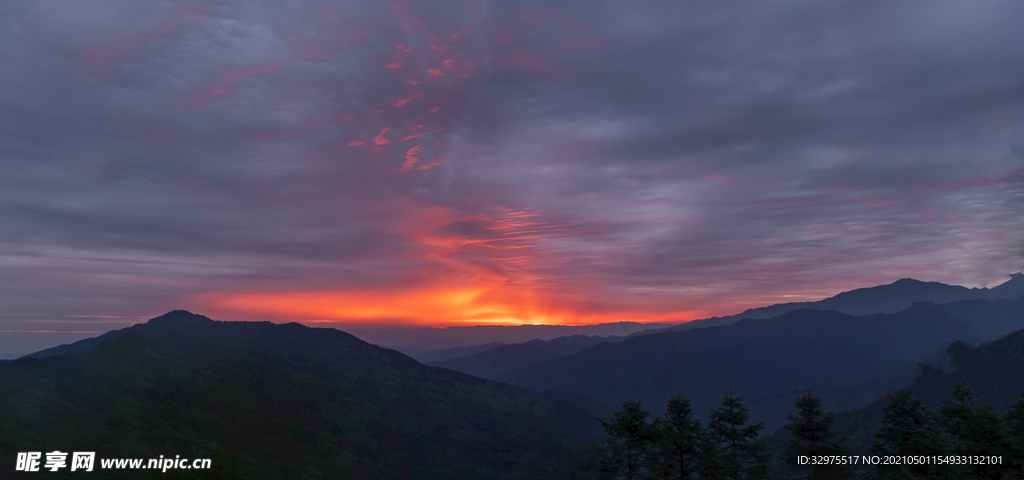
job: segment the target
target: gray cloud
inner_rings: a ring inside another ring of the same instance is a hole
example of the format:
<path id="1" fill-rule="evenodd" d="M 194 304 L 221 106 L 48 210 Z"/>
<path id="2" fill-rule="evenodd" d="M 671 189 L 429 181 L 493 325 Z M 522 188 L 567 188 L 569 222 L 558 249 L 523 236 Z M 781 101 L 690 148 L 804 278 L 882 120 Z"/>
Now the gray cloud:
<path id="1" fill-rule="evenodd" d="M 1024 143 L 1024 111 L 1021 6 L 1009 3 L 776 2 L 763 4 L 650 2 L 322 2 L 288 5 L 270 2 L 16 2 L 0 9 L 0 282 L 0 308 L 12 315 L 110 315 L 145 316 L 180 307 L 203 309 L 202 295 L 211 292 L 404 287 L 480 269 L 501 278 L 507 288 L 538 287 L 584 311 L 725 314 L 764 302 L 817 297 L 908 276 L 968 285 L 992 284 L 1023 268 L 1022 159 L 1010 149 Z"/>

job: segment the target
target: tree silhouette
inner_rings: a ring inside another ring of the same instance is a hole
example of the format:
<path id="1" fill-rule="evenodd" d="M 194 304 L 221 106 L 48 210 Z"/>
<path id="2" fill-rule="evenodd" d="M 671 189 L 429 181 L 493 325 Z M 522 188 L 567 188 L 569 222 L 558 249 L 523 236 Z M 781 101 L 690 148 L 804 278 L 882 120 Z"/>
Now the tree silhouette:
<path id="1" fill-rule="evenodd" d="M 641 474 L 648 471 L 657 436 L 656 426 L 651 422 L 651 412 L 642 408 L 641 402 L 628 400 L 622 403 L 623 410 L 613 412 L 612 418 L 599 420 L 610 437 L 605 443 L 602 449 L 601 473 L 604 478 L 621 478 L 632 480 L 640 478 Z"/>
<path id="2" fill-rule="evenodd" d="M 804 457 L 812 458 L 818 456 L 840 456 L 847 455 L 847 451 L 833 428 L 834 420 L 833 414 L 824 414 L 822 399 L 808 392 L 798 398 L 793 405 L 799 410 L 796 415 L 788 414 L 789 423 L 785 427 L 791 435 L 784 461 L 789 465 L 800 466 L 798 459 Z M 851 478 L 850 466 L 840 463 L 811 464 L 805 478 L 818 480 Z"/>
<path id="3" fill-rule="evenodd" d="M 699 419 L 694 418 L 689 400 L 678 395 L 674 395 L 668 402 L 665 415 L 657 421 L 658 429 L 658 444 L 659 462 L 657 462 L 657 469 L 661 478 L 674 479 L 688 479 L 698 472 L 703 438 L 706 434 Z"/>
<path id="4" fill-rule="evenodd" d="M 731 389 L 723 397 L 720 407 L 710 412 L 710 435 L 713 440 L 712 445 L 718 447 L 720 464 L 709 468 L 708 474 L 716 475 L 712 478 L 743 479 L 768 478 L 770 456 L 765 453 L 765 444 L 757 441 L 760 432 L 763 428 L 763 422 L 748 426 L 749 414 L 740 397 Z"/>
<path id="5" fill-rule="evenodd" d="M 875 440 L 871 449 L 873 454 L 883 457 L 890 456 L 921 456 L 944 455 L 953 450 L 952 442 L 949 436 L 934 419 L 933 415 L 921 400 L 917 399 L 910 391 L 904 389 L 894 393 L 883 410 L 883 419 L 875 435 Z M 920 464 L 910 464 L 906 462 L 895 464 L 876 464 L 875 474 L 882 479 L 894 479 L 961 478 L 961 470 L 950 465 Z"/>
<path id="6" fill-rule="evenodd" d="M 1013 454 L 1011 440 L 1007 430 L 995 410 L 989 405 L 976 406 L 972 390 L 961 381 L 953 386 L 952 399 L 946 400 L 938 410 L 942 424 L 951 437 L 954 449 L 952 453 L 959 455 L 979 456 L 1002 455 L 1008 459 Z M 1006 465 L 981 463 L 964 467 L 964 478 L 994 479 L 1007 478 L 1003 473 L 1008 473 Z"/>
<path id="7" fill-rule="evenodd" d="M 1009 465 L 1015 467 L 1019 472 L 1024 472 L 1024 394 L 1020 394 L 1017 398 L 1010 406 L 1009 410 L 1005 414 L 1004 421 L 1011 444 L 1011 453 Z M 1024 474 L 1019 476 L 1024 478 Z"/>

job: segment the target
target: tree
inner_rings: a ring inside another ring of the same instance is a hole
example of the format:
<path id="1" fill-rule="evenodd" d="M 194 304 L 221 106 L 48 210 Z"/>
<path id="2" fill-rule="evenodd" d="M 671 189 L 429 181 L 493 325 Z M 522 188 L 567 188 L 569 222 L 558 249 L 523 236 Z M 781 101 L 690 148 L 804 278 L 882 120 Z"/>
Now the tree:
<path id="1" fill-rule="evenodd" d="M 794 405 L 798 410 L 797 415 L 788 414 L 789 425 L 784 426 L 791 434 L 785 459 L 786 463 L 793 466 L 800 466 L 798 461 L 799 457 L 808 457 L 838 455 L 847 455 L 847 451 L 833 428 L 834 420 L 833 415 L 824 413 L 822 399 L 808 392 L 798 398 Z M 851 478 L 849 465 L 838 464 L 815 464 L 810 466 L 807 478 L 817 480 Z"/>
<path id="2" fill-rule="evenodd" d="M 678 395 L 674 395 L 669 401 L 666 408 L 666 414 L 657 423 L 658 427 L 658 451 L 659 457 L 658 468 L 662 478 L 686 480 L 697 473 L 700 459 L 702 442 L 705 432 L 699 419 L 694 418 L 689 400 Z"/>
<path id="3" fill-rule="evenodd" d="M 651 412 L 642 408 L 641 402 L 628 400 L 622 403 L 622 411 L 615 411 L 609 419 L 599 420 L 609 436 L 602 449 L 602 459 L 601 472 L 607 478 L 622 478 L 630 480 L 639 479 L 640 475 L 648 470 L 652 450 L 655 444 L 656 434 L 655 426 L 651 423 Z"/>
<path id="4" fill-rule="evenodd" d="M 945 401 L 939 409 L 940 420 L 953 441 L 953 453 L 960 455 L 981 456 L 1000 455 L 1007 459 L 1013 454 L 1011 439 L 1001 420 L 992 407 L 988 405 L 976 406 L 972 390 L 961 381 L 953 386 L 952 399 Z M 966 468 L 965 474 L 974 478 L 995 479 L 1004 478 L 1007 465 L 977 463 Z"/>
<path id="5" fill-rule="evenodd" d="M 944 455 L 952 450 L 952 442 L 948 433 L 943 430 L 927 407 L 908 390 L 903 389 L 893 393 L 883 411 L 883 419 L 875 435 L 875 440 L 871 449 L 874 455 L 883 456 L 921 456 Z M 961 478 L 963 470 L 951 465 L 917 464 L 899 463 L 901 464 L 876 465 L 876 474 L 883 479 L 920 479 Z"/>
<path id="6" fill-rule="evenodd" d="M 717 456 L 721 463 L 716 467 L 710 467 L 708 474 L 720 474 L 721 478 L 732 479 L 745 479 L 768 478 L 770 455 L 765 454 L 765 444 L 757 441 L 760 432 L 763 428 L 763 422 L 748 426 L 749 414 L 741 399 L 734 391 L 730 390 L 723 397 L 720 407 L 711 411 L 709 424 L 712 443 L 721 453 Z"/>
<path id="7" fill-rule="evenodd" d="M 1011 454 L 1007 462 L 1009 468 L 1017 470 L 1017 478 L 1024 478 L 1024 394 L 1022 394 L 1012 403 L 1005 416 L 1005 424 L 1011 444 Z"/>
<path id="8" fill-rule="evenodd" d="M 699 478 L 703 480 L 721 480 L 727 478 L 727 467 L 723 454 L 723 449 L 718 436 L 709 427 L 699 440 L 699 452 L 697 468 Z"/>

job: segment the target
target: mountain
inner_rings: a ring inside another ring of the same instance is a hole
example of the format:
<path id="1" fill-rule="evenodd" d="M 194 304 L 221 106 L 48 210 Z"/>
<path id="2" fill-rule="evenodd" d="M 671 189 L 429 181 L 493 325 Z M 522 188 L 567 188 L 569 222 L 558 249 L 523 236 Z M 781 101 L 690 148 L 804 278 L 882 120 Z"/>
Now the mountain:
<path id="1" fill-rule="evenodd" d="M 427 367 L 396 351 L 379 348 L 338 330 L 262 322 L 219 322 L 183 311 L 175 311 L 136 326 L 0 364 L 0 457 L 14 459 L 18 451 L 96 451 L 99 458 L 156 458 L 162 455 L 212 459 L 213 471 L 174 470 L 175 478 L 251 478 L 274 479 L 315 478 L 396 479 L 560 478 L 601 430 L 590 413 L 562 399 L 570 396 L 541 394 L 444 369 Z"/>
<path id="2" fill-rule="evenodd" d="M 834 412 L 848 411 L 868 406 L 894 391 L 908 387 L 921 376 L 921 368 L 928 368 L 943 371 L 953 368 L 948 353 L 944 351 L 922 360 L 906 366 L 886 376 L 851 386 L 817 386 L 783 395 L 748 402 L 747 406 L 752 417 L 763 419 L 765 423 L 763 432 L 771 433 L 787 423 L 786 414 L 792 413 L 795 400 L 805 393 L 811 393 L 822 399 L 825 411 Z"/>
<path id="3" fill-rule="evenodd" d="M 447 368 L 483 378 L 495 379 L 502 374 L 511 370 L 526 368 L 549 360 L 566 356 L 603 343 L 621 341 L 626 337 L 607 337 L 575 335 L 547 340 L 535 340 L 518 344 L 498 346 L 473 354 L 443 361 L 429 362 L 429 365 Z"/>
<path id="4" fill-rule="evenodd" d="M 918 303 L 898 313 L 855 316 L 833 311 L 799 310 L 768 319 L 745 319 L 730 325 L 637 336 L 618 343 L 605 343 L 571 355 L 498 376 L 504 381 L 538 390 L 560 390 L 580 393 L 614 406 L 631 398 L 658 412 L 672 395 L 679 394 L 691 399 L 696 411 L 715 406 L 723 393 L 732 388 L 748 402 L 801 392 L 816 386 L 851 386 L 877 379 L 942 352 L 952 341 L 982 342 L 1024 327 L 1024 299 L 1016 300 L 969 300 L 948 304 Z"/>
<path id="5" fill-rule="evenodd" d="M 748 411 L 751 417 L 764 422 L 764 433 L 772 433 L 788 423 L 787 414 L 794 412 L 794 402 L 802 395 L 809 392 L 822 399 L 824 409 L 831 412 L 846 411 L 868 406 L 890 393 L 909 386 L 920 376 L 920 368 L 918 364 L 911 364 L 889 375 L 851 386 L 816 386 L 783 395 L 747 402 Z"/>
<path id="6" fill-rule="evenodd" d="M 852 315 L 866 315 L 876 313 L 893 313 L 901 311 L 918 302 L 931 302 L 942 304 L 971 299 L 1016 299 L 1024 295 L 1024 273 L 1010 274 L 1011 279 L 998 286 L 990 288 L 969 288 L 934 282 L 924 282 L 908 278 L 901 279 L 891 284 L 857 289 L 841 293 L 819 301 L 809 302 L 792 302 L 750 309 L 739 314 L 691 321 L 680 325 L 637 332 L 630 336 L 635 336 L 671 330 L 683 330 L 731 324 L 743 319 L 766 319 L 801 309 L 832 310 Z"/>
<path id="7" fill-rule="evenodd" d="M 946 351 L 954 368 L 949 372 L 925 364 L 921 365 L 916 379 L 905 387 L 916 397 L 922 399 L 930 408 L 937 408 L 943 401 L 950 399 L 954 383 L 962 382 L 971 388 L 977 404 L 993 405 L 999 413 L 1005 411 L 1011 402 L 1024 392 L 1024 329 L 1004 336 L 994 341 L 972 348 L 959 341 L 951 343 Z M 873 439 L 873 435 L 883 416 L 883 410 L 890 400 L 887 396 L 878 399 L 863 407 L 846 411 L 829 407 L 825 410 L 835 412 L 835 428 L 844 437 L 851 452 L 857 454 L 866 454 Z M 767 436 L 764 440 L 777 459 L 785 449 L 789 433 L 779 430 Z M 789 411 L 795 411 L 791 403 Z"/>
<path id="8" fill-rule="evenodd" d="M 1009 275 L 1012 279 L 998 286 L 988 289 L 987 298 L 996 299 L 1013 299 L 1024 295 L 1024 271 Z"/>
<path id="9" fill-rule="evenodd" d="M 954 384 L 962 382 L 971 387 L 978 402 L 1004 407 L 1013 401 L 1024 392 L 1024 329 L 1005 336 L 995 341 L 972 348 L 959 341 L 951 344 L 948 350 L 951 361 L 955 368 L 950 373 L 925 366 L 922 370 L 922 375 L 910 386 L 910 390 L 929 404 L 936 405 L 948 397 Z"/>
<path id="10" fill-rule="evenodd" d="M 948 303 L 968 299 L 1015 299 L 1024 294 L 1024 274 L 1012 274 L 1010 280 L 994 288 L 969 288 L 903 278 L 891 284 L 852 290 L 816 302 L 795 302 L 750 309 L 736 315 L 697 320 L 673 326 L 624 322 L 591 326 L 486 326 L 364 331 L 356 332 L 357 336 L 375 343 L 389 345 L 425 363 L 493 379 L 504 373 L 575 353 L 582 349 L 574 347 L 581 341 L 563 340 L 559 338 L 605 336 L 608 343 L 632 337 L 657 333 L 731 324 L 746 318 L 765 319 L 801 309 L 832 310 L 852 315 L 899 312 L 918 302 Z M 432 350 L 422 348 L 439 345 L 464 344 L 473 338 L 496 339 L 506 347 L 494 343 Z M 595 346 L 603 341 L 593 341 Z"/>
<path id="11" fill-rule="evenodd" d="M 469 356 L 473 355 L 499 347 L 506 345 L 506 343 L 492 342 L 487 344 L 458 347 L 422 352 L 415 354 L 410 354 L 411 357 L 422 363 L 427 364 L 446 361 L 451 359 Z"/>
<path id="12" fill-rule="evenodd" d="M 801 309 L 832 310 L 852 315 L 865 315 L 875 313 L 893 313 L 905 309 L 918 302 L 948 303 L 959 300 L 985 298 L 1014 299 L 1024 294 L 1024 274 L 1013 274 L 1010 281 L 992 289 L 953 286 L 935 282 L 923 282 L 911 279 L 902 279 L 891 284 L 848 291 L 820 301 L 779 304 L 749 310 L 737 315 L 699 320 L 671 327 L 637 331 L 626 336 L 632 337 L 667 331 L 675 331 L 731 324 L 745 318 L 764 319 Z M 450 349 L 439 351 L 436 357 L 430 353 L 410 354 L 426 364 L 448 368 L 484 378 L 492 379 L 511 378 L 502 374 L 572 354 L 600 343 L 622 341 L 624 337 L 607 337 L 603 339 L 577 335 L 544 341 L 538 340 L 504 346 L 496 345 L 490 348 L 478 346 L 468 350 Z M 909 379 L 903 379 L 900 383 L 909 383 Z M 861 405 L 843 403 L 851 407 Z"/>
<path id="13" fill-rule="evenodd" d="M 536 339 L 547 340 L 559 337 L 576 335 L 595 336 L 624 336 L 644 330 L 669 326 L 669 324 L 628 322 L 627 321 L 594 325 L 520 325 L 512 326 L 490 325 L 462 326 L 435 328 L 404 328 L 356 325 L 340 325 L 348 332 L 370 343 L 398 350 L 411 356 L 421 356 L 433 351 L 458 347 L 478 345 L 495 342 L 508 344 L 525 342 Z"/>

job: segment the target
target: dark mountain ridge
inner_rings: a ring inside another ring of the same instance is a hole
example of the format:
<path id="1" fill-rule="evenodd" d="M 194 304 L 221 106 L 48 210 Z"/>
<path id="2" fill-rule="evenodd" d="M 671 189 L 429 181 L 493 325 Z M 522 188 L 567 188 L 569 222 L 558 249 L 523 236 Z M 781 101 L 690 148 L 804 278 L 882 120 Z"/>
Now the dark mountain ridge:
<path id="1" fill-rule="evenodd" d="M 730 325 L 638 336 L 622 342 L 601 344 L 574 354 L 499 376 L 504 381 L 539 390 L 562 390 L 582 393 L 612 406 L 628 399 L 641 400 L 649 409 L 661 409 L 671 395 L 680 394 L 692 400 L 696 411 L 713 406 L 722 393 L 732 388 L 749 401 L 802 392 L 817 386 L 852 386 L 883 377 L 922 360 L 940 354 L 952 341 L 982 342 L 1024 327 L 1024 299 L 1016 300 L 970 300 L 940 305 L 920 302 L 899 313 L 853 316 L 833 311 L 799 310 L 769 319 L 746 319 Z"/>
<path id="2" fill-rule="evenodd" d="M 682 330 L 732 324 L 743 319 L 766 319 L 801 309 L 824 310 L 832 310 L 851 315 L 866 315 L 876 313 L 893 313 L 901 311 L 918 302 L 931 302 L 942 304 L 974 299 L 1017 299 L 1024 294 L 1024 273 L 1009 274 L 1011 279 L 993 288 L 971 288 L 934 282 L 925 282 L 909 278 L 900 279 L 891 284 L 855 289 L 822 300 L 810 302 L 791 302 L 749 309 L 739 314 L 691 321 L 680 325 L 659 329 L 644 330 L 630 335 L 635 336 L 670 330 Z"/>
<path id="3" fill-rule="evenodd" d="M 1005 336 L 999 339 L 973 348 L 959 341 L 953 343 L 947 348 L 951 362 L 955 368 L 950 373 L 923 364 L 921 376 L 908 388 L 928 404 L 935 405 L 948 397 L 953 385 L 961 381 L 971 387 L 978 402 L 1004 407 L 1024 393 L 1024 329 Z"/>
<path id="4" fill-rule="evenodd" d="M 556 397 L 421 364 L 396 351 L 376 347 L 341 331 L 267 322 L 219 322 L 183 311 L 175 311 L 133 327 L 0 364 L 0 455 L 13 459 L 18 451 L 96 451 L 98 457 L 154 458 L 163 455 L 214 459 L 212 472 L 174 471 L 176 478 L 557 478 L 600 429 L 590 413 Z"/>
<path id="5" fill-rule="evenodd" d="M 658 333 L 732 324 L 743 319 L 766 319 L 800 309 L 831 310 L 851 315 L 866 315 L 876 313 L 894 313 L 905 309 L 919 302 L 930 302 L 942 304 L 969 299 L 1014 299 L 1024 295 L 1024 274 L 1012 274 L 1010 280 L 994 288 L 970 288 L 948 285 L 936 282 L 923 282 L 911 279 L 901 279 L 891 284 L 853 290 L 818 301 L 779 304 L 747 310 L 740 314 L 693 321 L 672 327 L 642 330 L 623 337 L 614 336 L 587 340 L 593 346 L 602 343 L 611 343 L 638 336 Z M 534 341 L 502 346 L 497 344 L 491 348 L 477 348 L 462 355 L 445 355 L 441 358 L 426 360 L 428 354 L 416 356 L 426 363 L 452 369 L 489 379 L 502 379 L 505 373 L 576 353 L 582 349 L 577 346 L 584 344 L 577 340 L 563 340 L 571 337 L 561 337 L 549 340 L 545 343 Z"/>

